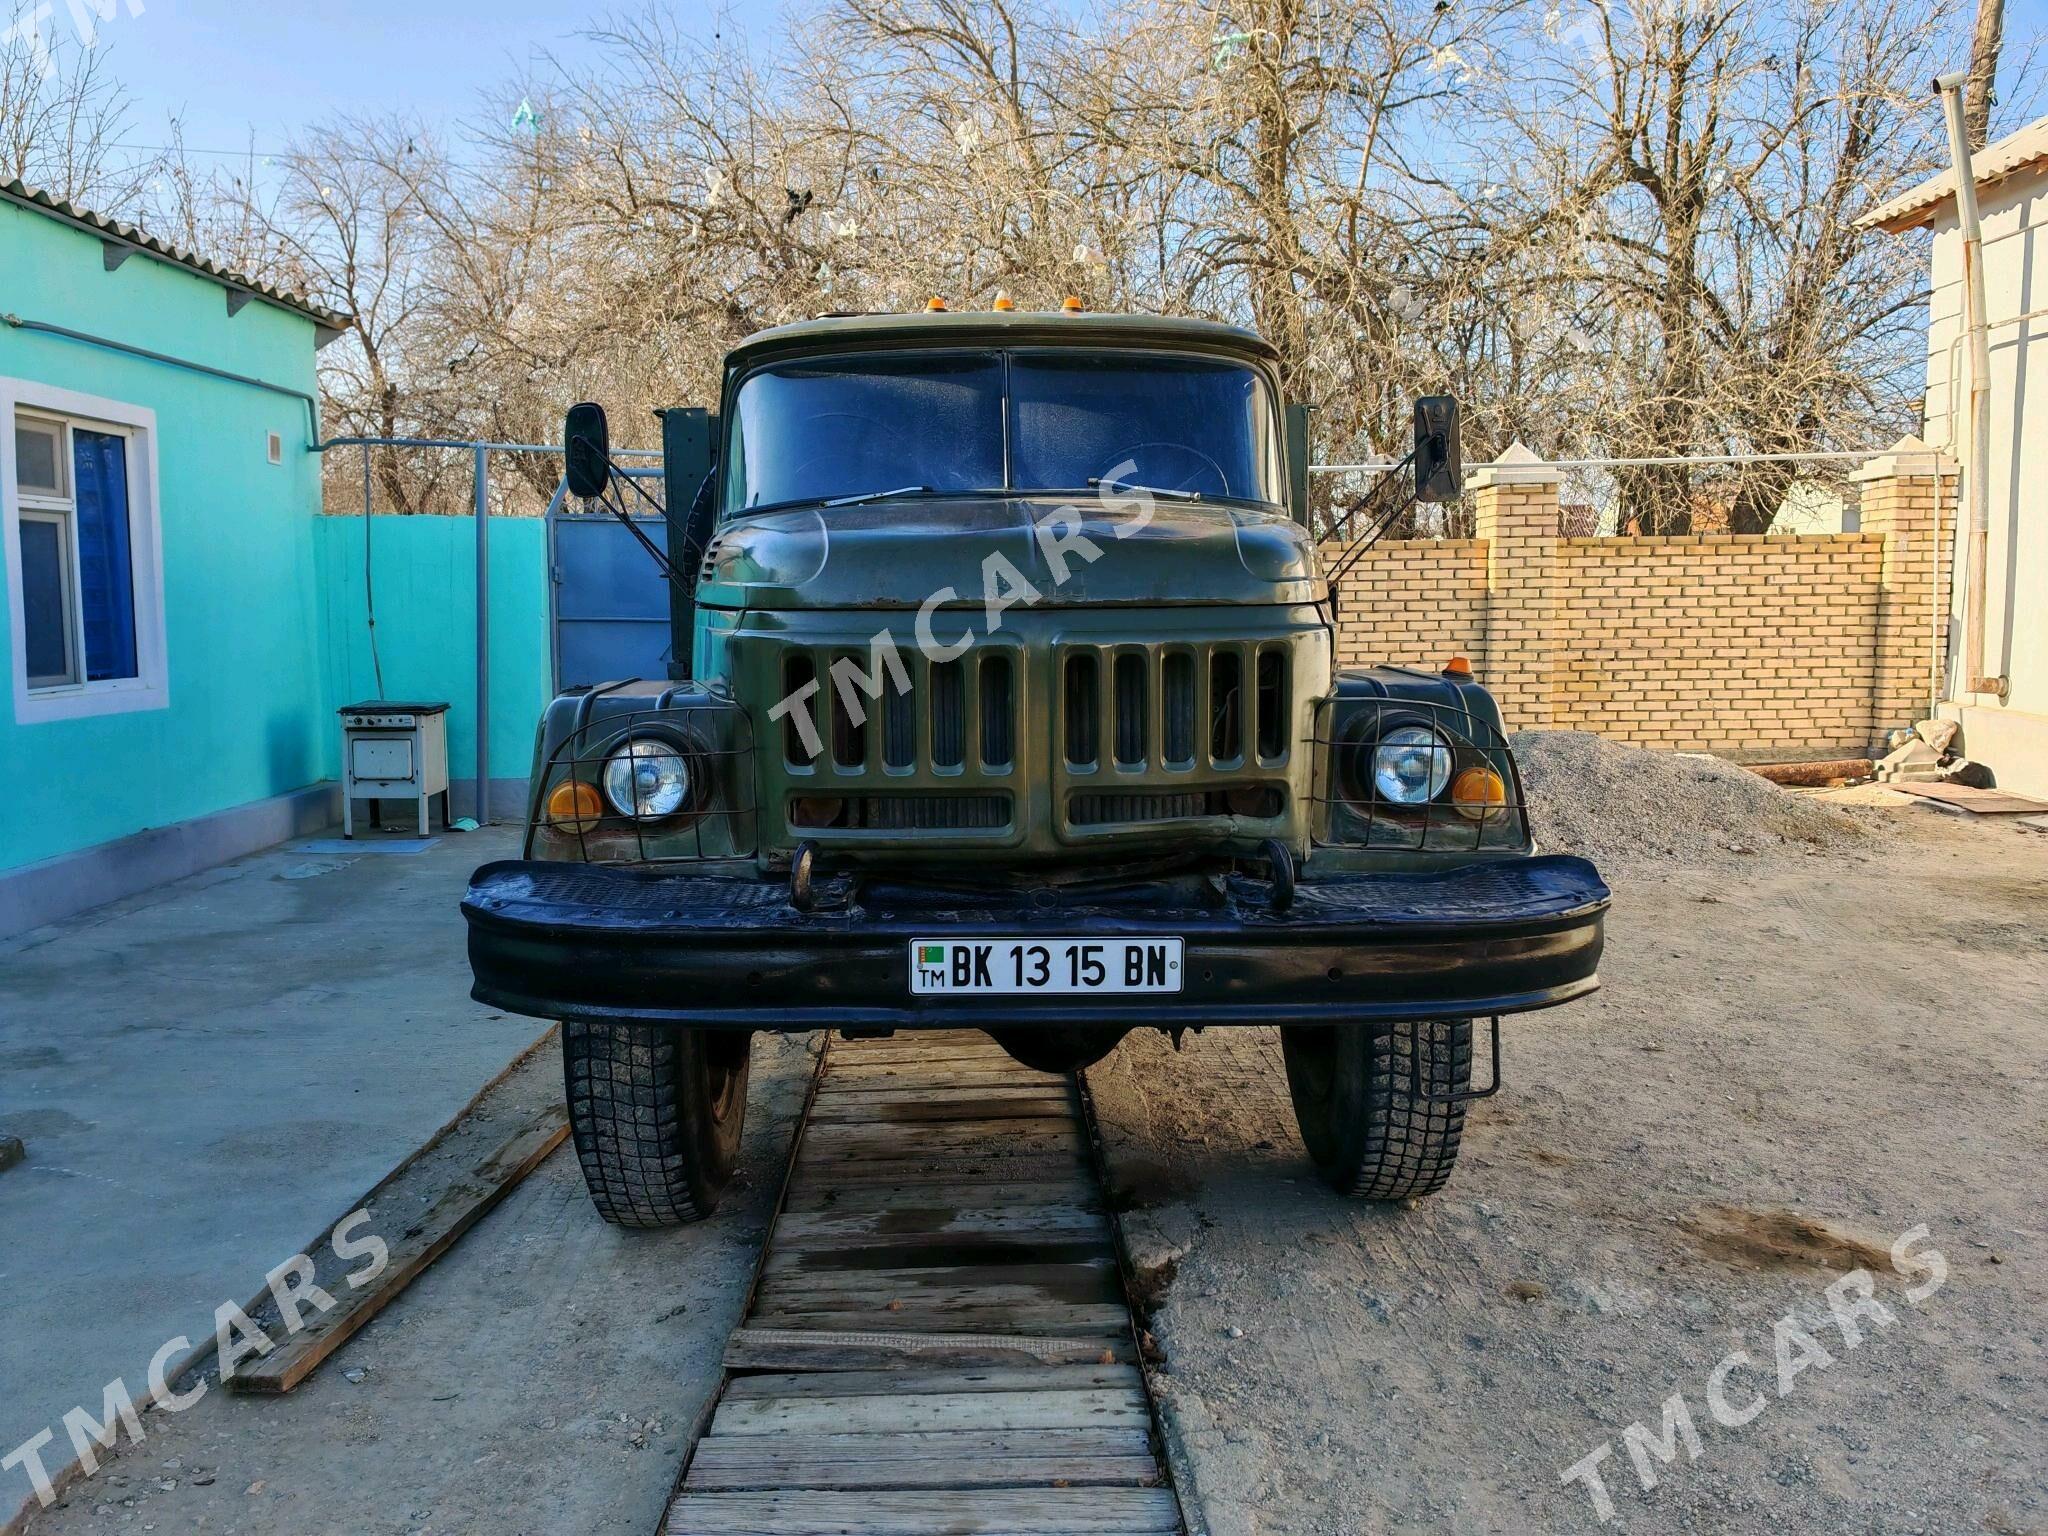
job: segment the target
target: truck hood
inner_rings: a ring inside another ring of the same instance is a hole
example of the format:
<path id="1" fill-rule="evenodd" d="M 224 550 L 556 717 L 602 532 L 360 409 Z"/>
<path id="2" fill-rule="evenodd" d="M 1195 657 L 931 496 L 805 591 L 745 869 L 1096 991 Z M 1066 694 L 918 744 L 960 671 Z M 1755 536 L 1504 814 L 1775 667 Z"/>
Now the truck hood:
<path id="1" fill-rule="evenodd" d="M 950 587 L 942 605 L 981 605 L 990 597 L 1015 596 L 1034 606 L 1222 604 L 1294 604 L 1321 601 L 1325 591 L 1308 534 L 1284 515 L 1241 508 L 1157 501 L 1148 520 L 1141 512 L 1050 497 L 929 499 L 765 513 L 733 521 L 719 531 L 706 552 L 698 601 L 717 608 L 915 609 Z M 1017 587 L 1019 578 L 1037 592 L 1037 598 Z"/>

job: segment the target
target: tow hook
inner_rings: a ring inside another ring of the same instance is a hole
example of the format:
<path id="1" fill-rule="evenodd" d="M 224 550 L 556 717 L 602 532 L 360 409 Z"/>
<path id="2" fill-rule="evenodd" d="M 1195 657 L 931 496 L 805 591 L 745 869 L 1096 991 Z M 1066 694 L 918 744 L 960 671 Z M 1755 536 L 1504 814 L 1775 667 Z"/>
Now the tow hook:
<path id="1" fill-rule="evenodd" d="M 817 850 L 814 842 L 806 840 L 799 844 L 793 856 L 790 869 L 790 905 L 800 912 L 811 913 L 815 904 L 814 878 Z"/>
<path id="2" fill-rule="evenodd" d="M 1296 868 L 1291 850 L 1279 839 L 1267 839 L 1260 845 L 1269 867 L 1271 886 L 1270 902 L 1274 913 L 1284 913 L 1291 908 L 1296 892 Z"/>

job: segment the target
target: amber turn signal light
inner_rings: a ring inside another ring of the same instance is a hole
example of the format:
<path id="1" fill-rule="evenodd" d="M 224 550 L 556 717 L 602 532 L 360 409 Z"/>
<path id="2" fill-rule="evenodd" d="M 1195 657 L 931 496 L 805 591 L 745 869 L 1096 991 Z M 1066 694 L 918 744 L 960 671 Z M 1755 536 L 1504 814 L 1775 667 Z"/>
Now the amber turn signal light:
<path id="1" fill-rule="evenodd" d="M 1469 767 L 1456 774 L 1451 786 L 1451 800 L 1457 812 L 1470 820 L 1483 821 L 1501 813 L 1507 803 L 1503 778 L 1489 767 Z"/>
<path id="2" fill-rule="evenodd" d="M 603 804 L 597 787 L 581 781 L 566 780 L 556 785 L 549 795 L 546 806 L 547 819 L 553 827 L 578 833 L 586 832 L 596 826 L 603 813 Z"/>

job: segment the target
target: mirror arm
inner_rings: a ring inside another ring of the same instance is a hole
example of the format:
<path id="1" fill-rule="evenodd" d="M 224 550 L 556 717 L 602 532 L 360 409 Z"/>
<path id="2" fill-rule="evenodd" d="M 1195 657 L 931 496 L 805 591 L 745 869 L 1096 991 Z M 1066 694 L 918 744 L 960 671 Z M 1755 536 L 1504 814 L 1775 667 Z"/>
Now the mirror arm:
<path id="1" fill-rule="evenodd" d="M 1369 514 L 1365 527 L 1340 553 L 1333 569 L 1326 577 L 1326 583 L 1334 588 L 1368 551 L 1384 536 L 1395 520 L 1418 503 L 1409 472 L 1415 460 L 1413 449 L 1391 469 L 1365 499 L 1364 508 Z M 1371 511 L 1371 503 L 1383 494 L 1386 485 L 1405 483 L 1411 485 L 1407 495 L 1396 497 L 1392 505 L 1382 511 Z M 1353 510 L 1345 513 L 1346 528 L 1350 527 Z"/>
<path id="2" fill-rule="evenodd" d="M 684 579 L 675 565 L 634 522 L 622 504 L 608 494 L 595 498 L 597 503 L 621 523 L 655 563 L 662 576 L 672 584 L 683 587 Z M 660 513 L 665 511 L 652 497 L 621 472 L 620 467 L 608 459 L 616 480 L 623 481 Z"/>

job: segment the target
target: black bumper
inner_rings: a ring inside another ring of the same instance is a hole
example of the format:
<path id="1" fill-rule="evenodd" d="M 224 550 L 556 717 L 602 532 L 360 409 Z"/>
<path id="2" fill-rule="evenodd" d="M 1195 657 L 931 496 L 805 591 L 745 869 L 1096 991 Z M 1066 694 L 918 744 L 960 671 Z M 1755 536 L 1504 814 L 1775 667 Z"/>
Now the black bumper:
<path id="1" fill-rule="evenodd" d="M 1587 860 L 1555 855 L 1477 864 L 1442 873 L 1374 875 L 1304 882 L 1286 914 L 1272 912 L 1264 883 L 1234 879 L 1199 901 L 1179 889 L 1048 905 L 1045 895 L 964 899 L 882 888 L 831 910 L 795 911 L 782 884 L 710 878 L 641 867 L 505 861 L 477 869 L 464 905 L 476 1000 L 538 1018 L 627 1019 L 750 1029 L 1027 1027 L 1091 1021 L 1146 1026 L 1327 1023 L 1481 1016 L 1554 1006 L 1595 989 L 1609 892 Z M 1185 986 L 1180 994 L 1074 997 L 912 998 L 908 950 L 912 938 L 1028 937 L 1032 934 L 1182 938 Z"/>

